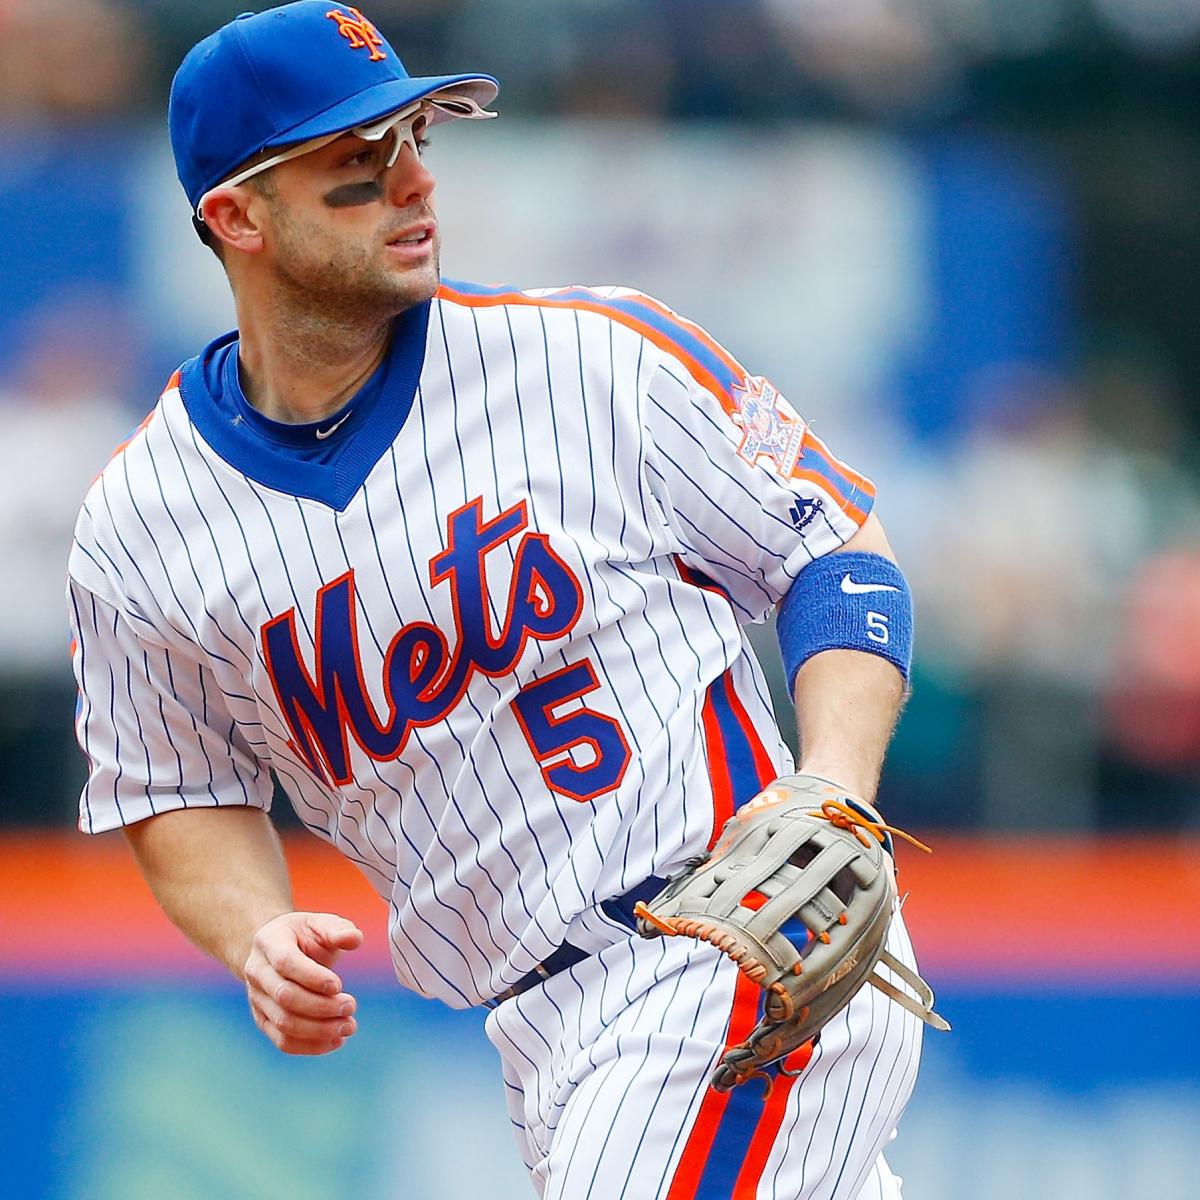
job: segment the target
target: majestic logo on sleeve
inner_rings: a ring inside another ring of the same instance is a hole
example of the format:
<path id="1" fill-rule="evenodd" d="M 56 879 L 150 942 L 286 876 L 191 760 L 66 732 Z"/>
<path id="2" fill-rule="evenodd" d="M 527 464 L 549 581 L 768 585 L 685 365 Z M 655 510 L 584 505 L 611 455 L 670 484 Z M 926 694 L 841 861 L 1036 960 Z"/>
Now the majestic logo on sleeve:
<path id="1" fill-rule="evenodd" d="M 370 60 L 375 61 L 385 59 L 387 55 L 380 49 L 384 42 L 377 29 L 362 13 L 358 8 L 348 6 L 351 16 L 337 9 L 327 12 L 326 17 L 337 22 L 338 32 L 349 40 L 351 49 L 370 49 Z"/>
<path id="2" fill-rule="evenodd" d="M 824 503 L 822 499 L 797 496 L 789 509 L 789 515 L 797 532 L 803 533 L 824 510 Z"/>
<path id="3" fill-rule="evenodd" d="M 455 627 L 454 646 L 437 626 L 419 621 L 403 625 L 387 646 L 383 664 L 385 711 L 378 711 L 367 690 L 359 648 L 353 569 L 322 587 L 316 597 L 313 668 L 310 674 L 300 648 L 294 607 L 267 622 L 260 630 L 264 661 L 290 735 L 289 747 L 319 778 L 338 785 L 350 782 L 349 737 L 376 761 L 398 758 L 412 729 L 442 721 L 458 703 L 475 673 L 496 677 L 513 671 L 530 639 L 549 640 L 563 637 L 578 621 L 584 601 L 579 581 L 542 534 L 529 532 L 524 501 L 483 522 L 481 499 L 475 499 L 447 517 L 447 548 L 429 561 L 430 584 L 448 586 Z M 492 619 L 486 559 L 490 552 L 518 536 L 502 624 L 497 630 Z"/>
<path id="4" fill-rule="evenodd" d="M 746 376 L 741 384 L 733 386 L 732 394 L 739 411 L 734 417 L 743 434 L 737 453 L 752 466 L 764 457 L 769 459 L 775 472 L 785 478 L 790 477 L 800 457 L 806 426 L 788 403 L 765 378 Z"/>

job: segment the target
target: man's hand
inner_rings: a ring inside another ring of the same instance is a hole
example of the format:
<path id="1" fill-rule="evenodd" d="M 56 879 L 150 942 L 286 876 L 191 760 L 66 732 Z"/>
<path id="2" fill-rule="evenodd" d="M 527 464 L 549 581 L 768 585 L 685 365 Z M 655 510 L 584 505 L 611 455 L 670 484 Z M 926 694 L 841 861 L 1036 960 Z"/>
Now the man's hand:
<path id="1" fill-rule="evenodd" d="M 364 935 L 352 922 L 334 914 L 296 912 L 280 843 L 266 812 L 250 806 L 221 806 L 167 811 L 125 828 L 140 868 L 165 913 L 195 944 L 245 981 L 252 1014 L 258 1027 L 282 1052 L 300 1055 L 322 1054 L 337 1049 L 355 1032 L 355 998 L 345 993 L 333 968 L 341 953 L 359 947 Z"/>
<path id="2" fill-rule="evenodd" d="M 354 997 L 342 991 L 342 982 L 332 968 L 342 952 L 358 948 L 364 935 L 353 923 L 335 914 L 288 912 L 269 920 L 257 930 L 243 972 L 254 1022 L 284 1054 L 319 1055 L 338 1049 L 356 1030 Z"/>

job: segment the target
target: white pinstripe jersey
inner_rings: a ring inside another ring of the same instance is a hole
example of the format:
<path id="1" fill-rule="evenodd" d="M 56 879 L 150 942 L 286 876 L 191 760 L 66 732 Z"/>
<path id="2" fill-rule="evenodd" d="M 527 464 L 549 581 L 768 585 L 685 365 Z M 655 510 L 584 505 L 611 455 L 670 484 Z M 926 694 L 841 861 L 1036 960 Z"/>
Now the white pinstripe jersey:
<path id="1" fill-rule="evenodd" d="M 701 852 L 734 806 L 791 765 L 741 625 L 765 616 L 805 564 L 851 537 L 871 507 L 872 486 L 832 456 L 767 381 L 750 376 L 709 336 L 648 297 L 623 289 L 517 292 L 446 283 L 433 301 L 402 316 L 380 400 L 328 463 L 296 462 L 221 415 L 205 388 L 204 355 L 177 373 L 148 419 L 99 477 L 84 502 L 69 566 L 81 742 L 90 761 L 80 825 L 96 832 L 189 806 L 269 805 L 274 770 L 304 823 L 357 863 L 391 907 L 392 952 L 398 979 L 419 992 L 464 1007 L 500 993 L 567 939 L 586 948 L 609 943 L 615 923 L 601 903 Z"/>

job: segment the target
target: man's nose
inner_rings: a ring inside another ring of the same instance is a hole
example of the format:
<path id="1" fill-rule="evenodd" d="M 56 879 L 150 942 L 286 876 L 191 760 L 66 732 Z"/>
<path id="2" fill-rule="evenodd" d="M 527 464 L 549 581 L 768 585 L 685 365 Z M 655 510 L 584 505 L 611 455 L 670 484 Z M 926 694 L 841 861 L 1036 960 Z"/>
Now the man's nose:
<path id="1" fill-rule="evenodd" d="M 402 144 L 397 160 L 385 173 L 385 191 L 389 202 L 398 207 L 406 207 L 416 202 L 427 201 L 434 191 L 436 180 L 410 142 L 406 141 Z"/>

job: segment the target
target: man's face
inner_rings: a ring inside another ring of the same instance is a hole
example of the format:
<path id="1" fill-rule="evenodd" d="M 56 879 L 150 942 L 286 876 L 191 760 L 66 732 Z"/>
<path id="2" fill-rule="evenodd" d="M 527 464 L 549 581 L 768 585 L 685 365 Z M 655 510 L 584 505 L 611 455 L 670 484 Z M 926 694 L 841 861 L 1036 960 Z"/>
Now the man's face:
<path id="1" fill-rule="evenodd" d="M 402 144 L 394 165 L 388 166 L 394 134 L 372 143 L 350 132 L 325 147 L 275 166 L 264 181 L 264 263 L 283 287 L 310 298 L 329 313 L 364 319 L 388 318 L 430 298 L 438 286 L 440 240 L 432 203 L 435 181 L 411 143 Z M 420 117 L 413 127 L 414 141 L 421 146 L 426 118 Z"/>

